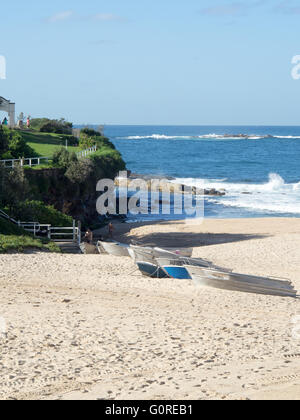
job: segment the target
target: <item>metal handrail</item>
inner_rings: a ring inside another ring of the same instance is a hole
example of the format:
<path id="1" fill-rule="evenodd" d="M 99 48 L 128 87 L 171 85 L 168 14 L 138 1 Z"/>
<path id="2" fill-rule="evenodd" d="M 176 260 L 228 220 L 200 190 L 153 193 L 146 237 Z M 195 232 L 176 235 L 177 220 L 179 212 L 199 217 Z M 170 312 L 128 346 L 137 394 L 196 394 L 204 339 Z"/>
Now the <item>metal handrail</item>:
<path id="1" fill-rule="evenodd" d="M 46 228 L 47 233 L 50 241 L 52 237 L 65 236 L 69 236 L 73 237 L 73 242 L 78 242 L 79 245 L 81 241 L 81 229 L 76 226 L 75 220 L 73 220 L 73 226 L 63 227 L 54 227 L 50 224 L 41 224 L 38 222 L 34 222 L 28 221 L 26 222 L 16 221 L 0 209 L 0 217 L 10 221 L 18 226 L 22 228 L 26 231 L 34 234 L 34 236 L 41 231 L 42 228 Z M 78 226 L 81 224 L 78 222 Z"/>

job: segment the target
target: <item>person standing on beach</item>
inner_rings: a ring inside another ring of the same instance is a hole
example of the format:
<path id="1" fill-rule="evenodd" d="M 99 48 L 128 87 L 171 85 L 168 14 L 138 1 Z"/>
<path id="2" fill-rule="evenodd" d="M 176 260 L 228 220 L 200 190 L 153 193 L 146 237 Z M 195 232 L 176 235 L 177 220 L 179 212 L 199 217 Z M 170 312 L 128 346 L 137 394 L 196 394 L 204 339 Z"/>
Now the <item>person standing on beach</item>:
<path id="1" fill-rule="evenodd" d="M 93 242 L 93 231 L 92 233 L 91 229 L 88 229 L 85 235 L 84 239 L 85 239 L 87 243 L 92 244 Z"/>
<path id="2" fill-rule="evenodd" d="M 111 238 L 112 240 L 114 232 L 115 229 L 112 223 L 109 223 L 108 228 L 109 234 L 109 238 Z"/>

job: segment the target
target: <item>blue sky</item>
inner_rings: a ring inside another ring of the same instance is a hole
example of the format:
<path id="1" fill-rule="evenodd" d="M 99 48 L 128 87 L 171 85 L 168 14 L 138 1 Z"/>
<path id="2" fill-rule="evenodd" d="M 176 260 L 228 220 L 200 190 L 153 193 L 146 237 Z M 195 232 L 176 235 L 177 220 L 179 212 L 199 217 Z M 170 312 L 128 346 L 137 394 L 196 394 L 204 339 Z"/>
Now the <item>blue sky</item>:
<path id="1" fill-rule="evenodd" d="M 7 58 L 7 80 L 0 80 L 0 95 L 16 101 L 17 110 L 33 116 L 64 117 L 76 123 L 209 125 L 213 124 L 300 125 L 300 81 L 291 77 L 292 57 L 300 54 L 300 0 L 185 0 L 141 0 L 79 1 L 53 0 L 49 2 L 28 0 L 9 2 L 2 5 L 0 54 Z"/>

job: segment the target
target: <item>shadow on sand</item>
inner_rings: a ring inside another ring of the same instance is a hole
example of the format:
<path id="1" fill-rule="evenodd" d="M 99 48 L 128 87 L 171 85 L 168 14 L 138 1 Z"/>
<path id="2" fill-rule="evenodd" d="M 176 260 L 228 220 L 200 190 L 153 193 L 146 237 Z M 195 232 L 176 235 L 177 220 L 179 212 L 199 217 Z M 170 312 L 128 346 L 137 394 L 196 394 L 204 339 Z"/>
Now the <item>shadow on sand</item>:
<path id="1" fill-rule="evenodd" d="M 197 233 L 175 232 L 167 232 L 159 233 L 155 233 L 147 234 L 143 237 L 128 234 L 126 242 L 129 240 L 133 243 L 140 244 L 144 246 L 174 247 L 194 247 L 209 246 L 213 245 L 237 242 L 266 238 L 266 235 L 235 234 L 220 233 Z"/>
<path id="2" fill-rule="evenodd" d="M 178 225 L 174 223 L 174 231 L 170 230 L 171 231 L 164 232 L 162 227 L 162 232 L 158 232 L 157 226 L 167 224 L 167 223 L 162 222 L 160 223 L 148 223 L 134 224 L 134 225 L 125 223 L 121 224 L 116 224 L 115 240 L 126 243 L 132 243 L 137 245 L 167 247 L 192 247 L 194 248 L 202 246 L 206 246 L 230 243 L 234 242 L 249 241 L 256 239 L 262 239 L 268 237 L 269 235 L 235 233 L 220 233 L 198 232 L 177 231 Z M 143 235 L 133 232 L 140 227 L 154 225 L 156 226 L 156 231 L 152 232 L 147 232 Z M 107 232 L 102 229 L 102 233 Z"/>

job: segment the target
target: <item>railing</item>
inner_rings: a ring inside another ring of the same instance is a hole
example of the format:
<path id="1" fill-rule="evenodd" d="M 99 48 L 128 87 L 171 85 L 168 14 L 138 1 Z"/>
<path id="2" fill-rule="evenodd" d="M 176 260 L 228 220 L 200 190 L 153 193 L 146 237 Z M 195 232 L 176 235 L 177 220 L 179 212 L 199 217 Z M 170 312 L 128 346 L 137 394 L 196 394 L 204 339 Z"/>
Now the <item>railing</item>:
<path id="1" fill-rule="evenodd" d="M 73 227 L 54 227 L 49 224 L 41 224 L 37 222 L 18 222 L 18 226 L 29 232 L 34 234 L 35 237 L 39 234 L 45 234 L 49 240 L 56 242 L 72 242 L 80 244 L 81 242 L 81 231 L 80 227 L 76 227 L 76 223 L 73 219 Z"/>
<path id="2" fill-rule="evenodd" d="M 49 237 L 49 230 L 51 227 L 51 225 L 45 224 L 41 224 L 37 222 L 19 222 L 21 221 L 17 222 L 17 223 L 20 228 L 22 228 L 28 232 L 33 233 L 35 237 L 36 236 L 39 234 L 43 234 L 43 233 Z"/>
<path id="3" fill-rule="evenodd" d="M 41 165 L 42 163 L 46 163 L 48 164 L 51 158 L 45 157 L 34 157 L 32 158 L 8 159 L 4 160 L 0 160 L 0 164 L 3 164 L 5 168 L 12 169 L 16 166 L 18 166 L 22 167 L 27 166 L 32 167 Z M 97 151 L 97 147 L 95 144 L 95 146 L 79 152 L 76 154 L 78 158 L 84 158 L 89 156 Z"/>
<path id="4" fill-rule="evenodd" d="M 96 145 L 90 148 L 77 153 L 77 157 L 79 158 L 83 158 L 88 156 L 97 151 L 97 147 Z"/>
<path id="5" fill-rule="evenodd" d="M 73 227 L 54 227 L 50 226 L 48 234 L 48 238 L 53 241 L 56 242 L 72 242 L 80 244 L 81 242 L 81 231 L 80 227 L 76 227 L 76 224 L 74 219 L 73 221 Z"/>
<path id="6" fill-rule="evenodd" d="M 41 224 L 38 222 L 26 222 L 16 221 L 0 209 L 0 217 L 13 223 L 26 231 L 31 233 L 35 236 L 44 234 L 48 239 L 57 242 L 72 242 L 80 244 L 81 242 L 81 224 L 82 223 L 78 222 L 78 227 L 76 226 L 76 222 L 77 221 L 73 220 L 73 227 L 54 227 L 49 224 Z"/>
<path id="7" fill-rule="evenodd" d="M 46 163 L 50 162 L 48 157 L 36 157 L 34 158 L 28 158 L 12 159 L 0 160 L 0 165 L 1 163 L 7 168 L 13 168 L 16 166 L 22 166 L 20 167 L 27 166 L 32 167 L 41 165 L 41 161 L 45 161 Z"/>
<path id="8" fill-rule="evenodd" d="M 16 224 L 18 224 L 18 222 L 9 216 L 3 211 L 0 208 L 0 217 L 4 218 L 4 219 L 8 220 L 13 223 Z"/>

